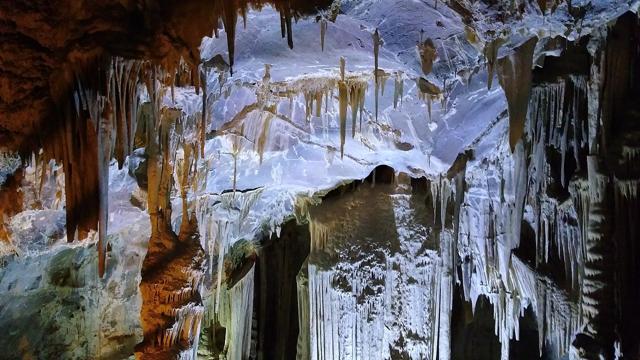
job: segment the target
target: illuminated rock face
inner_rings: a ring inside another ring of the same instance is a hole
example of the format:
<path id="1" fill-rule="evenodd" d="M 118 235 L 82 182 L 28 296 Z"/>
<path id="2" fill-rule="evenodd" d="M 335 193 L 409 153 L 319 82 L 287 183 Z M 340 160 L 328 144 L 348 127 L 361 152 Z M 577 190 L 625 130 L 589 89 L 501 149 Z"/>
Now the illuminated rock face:
<path id="1" fill-rule="evenodd" d="M 224 1 L 65 3 L 46 5 L 21 3 L 0 5 L 0 98 L 0 329 L 10 329 L 0 342 L 7 358 L 297 359 L 549 359 L 636 358 L 640 350 L 637 332 L 640 268 L 637 235 L 640 129 L 636 94 L 640 93 L 638 2 L 574 2 L 451 1 L 432 3 L 400 0 L 286 1 Z"/>
<path id="2" fill-rule="evenodd" d="M 441 333 L 438 324 L 440 307 L 444 289 L 451 285 L 443 280 L 439 255 L 439 237 L 433 226 L 432 214 L 426 209 L 427 188 L 412 188 L 406 176 L 405 183 L 390 184 L 378 183 L 373 188 L 369 182 L 341 196 L 326 199 L 323 204 L 309 211 L 309 228 L 311 235 L 311 250 L 305 275 L 308 279 L 310 332 L 308 340 L 312 359 L 353 358 L 428 358 L 437 353 L 438 340 Z"/>

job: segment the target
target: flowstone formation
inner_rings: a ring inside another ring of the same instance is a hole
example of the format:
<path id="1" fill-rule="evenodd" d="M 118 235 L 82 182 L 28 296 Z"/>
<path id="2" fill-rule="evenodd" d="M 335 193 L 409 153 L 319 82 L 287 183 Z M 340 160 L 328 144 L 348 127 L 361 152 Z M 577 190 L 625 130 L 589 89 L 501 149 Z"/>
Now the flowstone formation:
<path id="1" fill-rule="evenodd" d="M 172 3 L 151 1 L 18 3 L 0 5 L 0 327 L 0 358 L 200 359 L 640 359 L 640 338 L 637 334 L 640 268 L 637 226 L 640 140 L 640 24 L 638 0 L 552 1 L 413 1 L 409 0 L 267 1 L 192 0 Z"/>

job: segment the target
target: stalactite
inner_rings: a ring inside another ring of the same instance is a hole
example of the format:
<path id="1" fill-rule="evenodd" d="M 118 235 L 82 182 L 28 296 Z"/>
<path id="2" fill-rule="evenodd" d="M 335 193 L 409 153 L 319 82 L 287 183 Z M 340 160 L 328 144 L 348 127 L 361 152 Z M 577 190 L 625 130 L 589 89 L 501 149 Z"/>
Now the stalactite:
<path id="1" fill-rule="evenodd" d="M 322 105 L 323 93 L 320 91 L 319 91 L 315 93 L 315 102 L 316 106 L 315 111 L 315 116 L 317 117 L 321 117 L 322 115 Z"/>
<path id="2" fill-rule="evenodd" d="M 237 283 L 231 288 L 224 291 L 220 298 L 219 312 L 216 318 L 225 329 L 225 344 L 224 355 L 229 359 L 249 359 L 251 354 L 252 322 L 254 295 L 255 268 L 253 265 L 248 273 Z"/>
<path id="3" fill-rule="evenodd" d="M 435 46 L 433 42 L 429 37 L 425 41 L 418 44 L 418 51 L 420 56 L 421 62 L 421 66 L 424 77 L 425 76 L 431 73 L 433 68 L 433 63 L 437 57 L 437 52 Z"/>
<path id="4" fill-rule="evenodd" d="M 384 98 L 384 94 L 385 86 L 389 76 L 390 75 L 382 70 L 381 69 L 379 74 L 380 86 L 380 90 L 381 96 L 383 96 Z"/>
<path id="5" fill-rule="evenodd" d="M 533 52 L 538 39 L 535 37 L 528 40 L 515 51 L 515 53 L 499 60 L 498 63 L 498 70 L 499 80 L 507 98 L 509 114 L 509 140 L 512 152 L 513 152 L 517 143 L 523 135 L 529 100 L 532 76 Z"/>
<path id="6" fill-rule="evenodd" d="M 325 39 L 325 37 L 327 29 L 328 24 L 326 20 L 325 19 L 321 19 L 323 20 L 320 20 L 320 37 L 321 47 L 321 51 L 324 51 Z"/>
<path id="7" fill-rule="evenodd" d="M 137 82 L 140 62 L 132 61 L 126 61 L 122 59 L 115 58 L 112 62 L 113 69 L 112 76 L 112 83 L 115 87 L 110 90 L 112 107 L 116 112 L 115 117 L 116 121 L 115 126 L 116 130 L 114 154 L 121 168 L 125 158 L 132 149 L 133 138 L 135 133 L 135 122 L 137 102 Z"/>
<path id="8" fill-rule="evenodd" d="M 362 102 L 364 98 L 365 90 L 362 84 L 356 84 L 352 84 L 349 90 L 349 106 L 351 107 L 352 115 L 352 138 L 355 137 L 357 116 L 358 115 L 358 111 Z"/>
<path id="9" fill-rule="evenodd" d="M 247 25 L 247 8 L 245 7 L 241 7 L 240 9 L 240 13 L 243 20 L 243 27 L 246 31 Z"/>
<path id="10" fill-rule="evenodd" d="M 502 190 L 498 207 L 490 198 L 487 213 L 479 216 L 488 233 L 479 235 L 472 249 L 456 249 L 458 238 L 470 237 L 468 229 L 454 229 L 455 242 L 446 230 L 439 234 L 443 260 L 437 284 L 436 333 L 433 354 L 447 359 L 450 339 L 444 330 L 449 327 L 446 316 L 451 307 L 451 289 L 456 261 L 473 262 L 473 266 L 463 264 L 462 281 L 466 298 L 476 297 L 482 292 L 487 293 L 494 307 L 495 329 L 502 344 L 502 356 L 508 353 L 509 339 L 518 336 L 519 318 L 529 304 L 535 307 L 540 324 L 539 333 L 564 353 L 578 324 L 570 302 L 549 279 L 541 279 L 523 262 L 510 254 L 520 240 L 520 227 L 529 176 L 538 178 L 535 185 L 545 190 L 549 182 L 544 152 L 551 143 L 561 152 L 562 163 L 560 183 L 565 188 L 565 155 L 572 141 L 575 159 L 582 150 L 581 137 L 576 134 L 584 128 L 578 121 L 569 121 L 564 92 L 569 83 L 554 84 L 532 90 L 529 112 L 523 99 L 528 98 L 532 52 L 535 42 L 533 38 L 521 47 L 515 55 L 496 61 L 500 41 L 494 39 L 485 49 L 489 70 L 489 88 L 494 66 L 498 61 L 500 82 L 508 96 L 511 127 L 510 144 L 514 153 L 513 174 L 500 187 L 513 187 L 506 200 Z M 76 115 L 69 106 L 60 108 L 68 117 L 63 134 L 53 135 L 65 138 L 55 151 L 62 154 L 70 186 L 78 193 L 67 195 L 70 240 L 87 229 L 78 204 L 96 183 L 99 188 L 99 273 L 104 274 L 106 254 L 106 196 L 109 159 L 114 151 L 120 165 L 132 147 L 138 79 L 135 64 L 119 60 L 111 63 L 108 91 L 95 95 L 82 88 L 76 92 Z M 149 173 L 149 206 L 153 235 L 166 244 L 183 241 L 182 234 L 192 231 L 187 195 L 199 148 L 203 158 L 207 122 L 206 87 L 203 92 L 203 107 L 201 117 L 197 119 L 200 143 L 182 143 L 183 166 L 175 166 L 177 144 L 172 137 L 178 133 L 176 121 L 184 121 L 174 111 L 160 108 L 164 90 L 157 87 L 162 76 L 157 76 L 146 78 L 150 98 L 153 103 L 153 124 L 147 128 L 147 151 L 151 162 Z M 587 279 L 582 291 L 585 317 L 593 316 L 601 294 L 593 294 L 600 283 L 595 278 L 606 273 L 601 260 L 603 204 L 609 186 L 617 198 L 636 201 L 638 181 L 620 178 L 609 184 L 595 162 L 590 164 L 589 185 L 569 183 L 569 187 L 582 187 L 568 202 L 540 205 L 535 208 L 540 251 L 540 262 L 549 260 L 550 242 L 555 240 L 560 257 L 570 269 L 572 281 L 577 277 L 573 261 L 580 260 L 578 235 L 558 229 L 562 222 L 579 216 L 587 248 Z M 180 290 L 170 289 L 163 283 L 155 282 L 151 292 L 150 272 L 144 272 L 146 295 L 152 294 L 158 312 L 175 320 L 169 327 L 147 330 L 149 323 L 145 323 L 145 345 L 158 345 L 165 349 L 176 346 L 181 340 L 191 341 L 199 326 L 202 310 L 197 301 L 182 304 L 197 297 L 200 269 L 191 269 L 189 286 Z M 243 279 L 224 291 L 222 285 L 224 250 L 219 249 L 218 292 L 217 306 L 224 302 L 220 297 L 228 296 L 229 316 L 228 320 L 230 351 L 226 354 L 231 358 L 249 357 L 254 268 Z M 314 112 L 320 118 L 323 94 L 327 113 L 330 89 L 338 89 L 341 153 L 343 158 L 346 138 L 347 107 L 352 106 L 352 138 L 355 134 L 358 107 L 362 123 L 366 83 L 347 74 L 341 57 L 339 81 L 336 77 L 317 88 L 303 90 L 308 120 Z M 440 229 L 445 230 L 448 203 L 452 194 L 456 195 L 456 219 L 464 210 L 463 186 L 457 183 L 453 192 L 451 179 L 440 178 L 431 183 L 434 218 L 440 217 Z M 311 302 L 316 306 L 310 316 L 333 316 L 332 299 L 324 292 L 334 280 L 332 273 L 316 268 L 310 268 L 314 283 Z M 255 145 L 262 161 L 276 107 L 269 101 L 270 89 L 268 85 L 257 109 L 268 113 L 260 118 L 261 129 Z M 174 170 L 180 172 L 180 195 L 183 202 L 180 236 L 170 233 L 172 178 Z M 332 347 L 338 331 L 316 328 L 315 356 L 329 358 L 342 355 Z M 236 194 L 238 159 L 245 131 L 242 127 L 239 134 L 233 134 L 233 193 L 222 201 L 232 201 L 245 198 Z M 377 29 L 374 34 L 376 120 L 378 113 L 378 91 L 384 95 L 385 72 L 378 68 L 380 38 Z M 326 250 L 330 228 L 319 222 L 310 222 L 311 240 L 316 250 Z M 544 113 L 544 125 L 530 117 L 533 152 L 528 153 L 517 143 L 524 131 L 526 112 L 537 115 Z M 226 1 L 224 14 L 228 37 L 233 37 L 237 19 L 237 2 Z M 428 100 L 431 118 L 431 101 L 442 95 L 442 89 L 420 77 L 418 84 L 422 96 Z M 280 8 L 283 33 L 292 47 L 292 14 L 287 8 Z M 396 72 L 394 95 L 394 109 L 403 97 L 402 72 Z M 97 166 L 97 180 L 89 173 L 85 183 L 78 180 L 92 158 Z M 199 261 L 197 246 L 189 245 L 185 251 L 192 253 L 180 260 L 186 263 Z M 421 49 L 422 69 L 425 74 L 432 71 L 435 47 L 431 44 L 433 58 L 425 63 Z M 578 89 L 585 91 L 584 77 L 569 80 Z M 169 69 L 163 80 L 174 83 L 176 69 Z M 327 22 L 321 21 L 321 46 L 323 50 Z M 535 162 L 537 174 L 527 173 L 527 161 Z M 228 235 L 220 224 L 216 242 Z M 629 148 L 624 156 L 635 157 L 637 149 Z M 571 200 L 580 208 L 576 214 L 571 213 Z M 470 284 L 472 275 L 479 279 L 474 290 Z M 595 333 L 588 318 L 586 332 Z M 233 46 L 229 44 L 230 61 L 233 66 Z M 286 95 L 292 100 L 301 92 L 291 92 Z M 240 7 L 240 11 L 246 22 L 246 8 Z M 595 154 L 589 161 L 603 160 Z M 115 147 L 111 149 L 111 139 L 115 139 Z M 177 302 L 185 306 L 171 307 Z M 540 102 L 533 110 L 533 101 Z M 467 213 L 468 218 L 479 214 Z"/>
<path id="11" fill-rule="evenodd" d="M 196 215 L 201 226 L 201 236 L 206 236 L 209 253 L 212 258 L 209 271 L 213 278 L 212 292 L 207 302 L 206 319 L 224 329 L 224 344 L 218 344 L 217 350 L 219 355 L 231 358 L 248 358 L 255 352 L 255 339 L 254 288 L 256 279 L 255 262 L 250 260 L 244 265 L 236 264 L 237 257 L 244 258 L 253 245 L 237 238 L 251 225 L 250 213 L 262 194 L 262 189 L 238 193 L 208 194 L 197 199 Z M 247 269 L 245 273 L 234 275 L 232 271 L 237 265 Z"/>
<path id="12" fill-rule="evenodd" d="M 240 134 L 234 135 L 232 146 L 232 150 L 231 154 L 233 158 L 234 165 L 233 170 L 232 188 L 234 195 L 237 188 L 237 173 L 238 171 L 237 166 L 238 158 L 242 150 L 243 146 L 243 142 L 242 142 L 244 134 L 244 123 L 240 130 Z"/>
<path id="13" fill-rule="evenodd" d="M 339 89 L 339 111 L 340 133 L 340 145 L 341 159 L 344 155 L 344 147 L 346 136 L 346 127 L 348 99 L 348 90 L 347 85 L 344 81 L 340 81 L 338 85 Z"/>
<path id="14" fill-rule="evenodd" d="M 99 198 L 98 249 L 99 253 L 98 260 L 98 273 L 101 278 L 104 275 L 106 267 L 106 254 L 107 246 L 106 241 L 107 235 L 108 213 L 108 194 L 109 164 L 111 156 L 111 147 L 112 125 L 113 121 L 110 109 L 106 108 L 104 113 L 100 115 L 98 122 L 98 167 L 99 189 Z"/>
<path id="15" fill-rule="evenodd" d="M 287 42 L 290 49 L 293 49 L 293 45 L 292 24 L 292 17 L 290 7 L 285 5 L 280 11 L 283 12 L 283 18 L 285 22 L 286 28 L 287 38 Z"/>
<path id="16" fill-rule="evenodd" d="M 451 356 L 451 321 L 453 302 L 453 275 L 454 271 L 453 254 L 453 240 L 450 232 L 443 229 L 440 232 L 440 254 L 442 261 L 440 270 L 439 285 L 435 290 L 437 292 L 435 301 L 437 305 L 435 307 L 437 323 L 437 330 L 433 330 L 437 335 L 433 342 L 434 349 L 432 359 L 449 359 Z M 446 211 L 446 201 L 443 196 L 441 205 Z M 443 211 L 442 216 L 445 216 Z"/>
<path id="17" fill-rule="evenodd" d="M 325 106 L 325 113 L 329 112 L 328 111 L 329 101 L 331 94 L 331 92 L 329 91 L 325 91 L 325 102 L 324 100 Z"/>
<path id="18" fill-rule="evenodd" d="M 190 179 L 190 175 L 193 175 L 194 156 L 195 150 L 193 144 L 187 143 L 183 143 L 182 146 L 183 153 L 182 166 L 178 165 L 177 167 L 180 190 L 180 197 L 182 201 L 182 208 L 181 231 L 188 231 L 182 227 L 188 226 L 189 220 L 189 213 L 187 195 L 190 187 L 190 183 L 194 180 Z"/>
<path id="19" fill-rule="evenodd" d="M 286 34 L 286 23 L 284 17 L 284 16 L 281 12 L 280 14 L 280 23 L 281 37 L 284 38 L 285 38 Z"/>
<path id="20" fill-rule="evenodd" d="M 305 112 L 305 117 L 307 121 L 310 121 L 311 116 L 312 112 L 313 104 L 315 97 L 313 93 L 309 92 L 304 92 Z"/>
<path id="21" fill-rule="evenodd" d="M 539 352 L 542 353 L 545 343 L 549 346 L 553 346 L 556 357 L 560 358 L 568 353 L 572 337 L 579 330 L 580 318 L 579 311 L 575 304 L 567 298 L 567 295 L 558 290 L 555 285 L 545 278 L 539 278 L 536 283 L 536 288 L 535 309 L 538 326 L 539 346 Z"/>
<path id="22" fill-rule="evenodd" d="M 375 116 L 375 120 L 377 121 L 378 120 L 379 100 L 379 94 L 380 88 L 378 76 L 376 71 L 376 74 L 373 76 L 375 77 L 374 84 L 375 88 L 374 93 L 374 104 L 375 110 L 374 109 Z"/>
<path id="23" fill-rule="evenodd" d="M 487 79 L 488 89 L 490 90 L 492 86 L 494 72 L 494 68 L 496 64 L 499 48 L 503 44 L 504 40 L 500 38 L 495 39 L 490 41 L 484 46 L 483 53 L 487 63 L 487 73 L 488 71 Z"/>
<path id="24" fill-rule="evenodd" d="M 221 0 L 223 16 L 222 17 L 226 34 L 229 57 L 229 66 L 231 75 L 233 75 L 233 71 L 235 52 L 235 34 L 237 19 L 237 6 L 235 0 Z"/>
<path id="25" fill-rule="evenodd" d="M 373 42 L 374 58 L 374 76 L 377 75 L 379 67 L 379 49 L 382 43 L 382 41 L 377 28 L 374 33 L 372 35 Z M 376 80 L 377 82 L 377 77 Z"/>
<path id="26" fill-rule="evenodd" d="M 200 128 L 199 136 L 199 140 L 200 148 L 199 146 L 200 154 L 200 158 L 205 158 L 205 150 L 206 136 L 208 127 L 207 114 L 208 116 L 207 99 L 208 93 L 207 84 L 207 80 L 208 70 L 202 66 L 200 73 L 201 83 L 203 84 L 202 97 L 202 104 Z"/>
<path id="27" fill-rule="evenodd" d="M 274 116 L 272 113 L 268 113 L 262 122 L 263 125 L 261 130 L 260 135 L 256 144 L 260 163 L 262 163 L 264 152 L 267 142 L 270 131 L 271 121 Z"/>
<path id="28" fill-rule="evenodd" d="M 403 73 L 402 71 L 398 71 L 395 76 L 394 89 L 394 109 L 396 109 L 399 101 L 402 106 L 404 88 Z"/>
<path id="29" fill-rule="evenodd" d="M 436 221 L 438 213 L 437 210 L 440 209 L 439 217 L 441 222 L 440 224 L 440 228 L 443 229 L 445 228 L 445 222 L 446 218 L 447 208 L 450 198 L 452 191 L 452 186 L 449 179 L 445 177 L 440 177 L 437 179 L 435 179 L 430 182 L 430 186 L 433 210 L 434 214 L 434 222 Z"/>
<path id="30" fill-rule="evenodd" d="M 359 114 L 360 112 L 359 121 L 359 131 L 362 132 L 362 122 L 365 106 L 365 100 L 367 88 L 367 84 L 365 83 L 362 90 L 360 101 L 360 107 Z"/>
<path id="31" fill-rule="evenodd" d="M 606 214 L 608 210 L 608 189 L 610 185 L 606 176 L 602 172 L 598 159 L 594 156 L 588 156 L 589 199 L 590 197 L 587 227 L 587 237 L 585 241 L 585 253 L 584 276 L 581 292 L 581 308 L 583 329 L 582 334 L 577 336 L 574 345 L 578 347 L 586 345 L 582 342 L 582 336 L 587 336 L 601 344 L 602 348 L 596 351 L 605 353 L 613 350 L 605 344 L 609 341 L 613 342 L 612 328 L 606 325 L 611 319 L 613 310 L 609 305 L 613 296 L 611 273 L 610 269 L 611 265 L 605 260 L 611 257 L 611 250 L 603 246 L 603 242 L 609 231 L 609 224 Z"/>
<path id="32" fill-rule="evenodd" d="M 309 219 L 309 229 L 311 241 L 311 252 L 321 252 L 326 250 L 329 234 L 329 228 L 325 225 L 312 219 Z"/>
<path id="33" fill-rule="evenodd" d="M 296 359 L 301 360 L 306 360 L 311 358 L 310 349 L 310 328 L 311 324 L 310 313 L 309 285 L 308 272 L 308 259 L 303 264 L 296 278 L 297 291 L 298 319 L 298 324 L 299 332 L 297 340 L 296 353 Z"/>
<path id="34" fill-rule="evenodd" d="M 434 84 L 430 82 L 424 78 L 421 77 L 416 80 L 418 87 L 420 91 L 420 96 L 422 99 L 427 101 L 429 119 L 431 120 L 432 116 L 431 106 L 433 101 L 441 98 L 442 94 L 441 90 Z"/>

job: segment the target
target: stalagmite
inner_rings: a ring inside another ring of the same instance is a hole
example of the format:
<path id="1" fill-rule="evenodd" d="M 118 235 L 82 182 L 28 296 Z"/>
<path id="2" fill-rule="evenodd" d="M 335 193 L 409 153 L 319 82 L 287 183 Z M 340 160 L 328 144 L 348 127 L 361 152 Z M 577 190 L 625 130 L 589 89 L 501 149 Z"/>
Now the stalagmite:
<path id="1" fill-rule="evenodd" d="M 534 37 L 526 41 L 525 43 L 515 50 L 515 53 L 503 58 L 498 61 L 498 70 L 499 80 L 507 98 L 509 114 L 509 141 L 512 152 L 513 152 L 517 143 L 523 135 L 529 100 L 530 89 L 531 89 L 533 53 L 538 38 Z"/>

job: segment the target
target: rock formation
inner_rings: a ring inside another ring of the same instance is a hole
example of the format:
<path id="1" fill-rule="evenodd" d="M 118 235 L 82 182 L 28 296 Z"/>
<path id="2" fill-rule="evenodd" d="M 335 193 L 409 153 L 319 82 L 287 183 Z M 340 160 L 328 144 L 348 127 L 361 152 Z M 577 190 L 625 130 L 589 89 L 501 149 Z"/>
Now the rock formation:
<path id="1" fill-rule="evenodd" d="M 640 139 L 640 37 L 639 2 L 634 0 L 555 1 L 267 0 L 106 1 L 99 3 L 60 0 L 48 3 L 23 1 L 0 4 L 0 314 L 2 358 L 277 359 L 635 359 L 640 357 L 639 302 L 640 251 L 637 228 Z"/>

